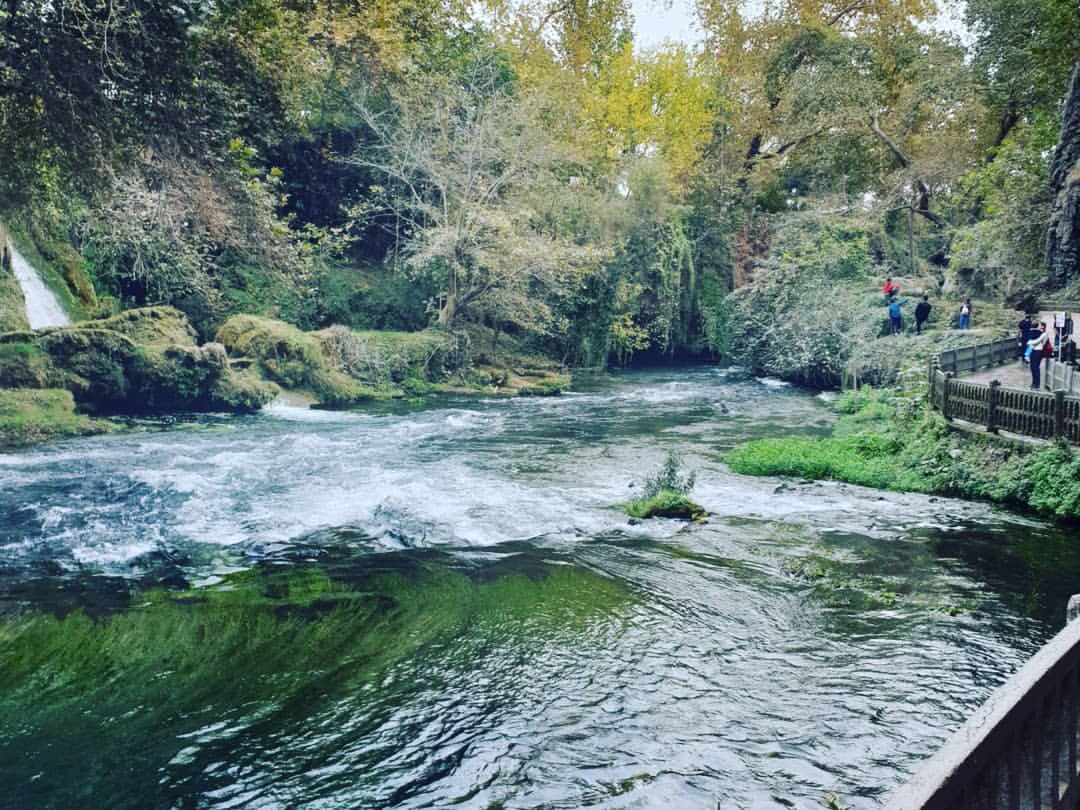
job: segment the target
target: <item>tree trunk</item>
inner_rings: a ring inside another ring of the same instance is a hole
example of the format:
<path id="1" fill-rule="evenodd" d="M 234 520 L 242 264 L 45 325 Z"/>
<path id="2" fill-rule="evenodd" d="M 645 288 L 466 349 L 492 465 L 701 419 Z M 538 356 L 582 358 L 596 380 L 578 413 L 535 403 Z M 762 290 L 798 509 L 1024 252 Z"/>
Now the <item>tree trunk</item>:
<path id="1" fill-rule="evenodd" d="M 1061 287 L 1080 274 L 1080 59 L 1073 70 L 1070 90 L 1063 116 L 1061 135 L 1051 168 L 1050 186 L 1052 205 L 1047 237 L 1047 247 L 1045 265 L 1048 271 L 1048 280 L 1053 287 Z"/>
<path id="2" fill-rule="evenodd" d="M 438 324 L 442 327 L 449 331 L 453 329 L 455 319 L 457 310 L 457 297 L 453 294 L 449 294 L 439 312 L 438 317 Z"/>

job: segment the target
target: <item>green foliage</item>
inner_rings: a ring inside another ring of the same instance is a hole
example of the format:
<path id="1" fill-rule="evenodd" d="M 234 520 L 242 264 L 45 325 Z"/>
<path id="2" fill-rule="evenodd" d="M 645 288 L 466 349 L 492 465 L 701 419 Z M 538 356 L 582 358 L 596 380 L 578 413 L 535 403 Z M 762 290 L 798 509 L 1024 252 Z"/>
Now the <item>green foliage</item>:
<path id="1" fill-rule="evenodd" d="M 48 355 L 35 345 L 27 342 L 0 343 L 0 387 L 21 388 L 43 388 L 48 386 L 49 381 L 53 376 L 53 366 Z"/>
<path id="2" fill-rule="evenodd" d="M 992 152 L 993 159 L 969 173 L 964 179 L 966 193 L 981 202 L 981 215 L 978 220 L 958 228 L 951 249 L 952 263 L 969 287 L 1007 296 L 1031 287 L 1045 277 L 1043 265 L 1043 242 L 1046 226 L 1046 201 L 1051 157 L 1060 132 L 1060 123 L 1046 114 L 1015 125 L 1003 143 Z"/>
<path id="3" fill-rule="evenodd" d="M 110 424 L 75 413 L 74 399 L 69 391 L 57 389 L 34 389 L 0 388 L 0 448 L 10 448 L 48 439 L 102 433 L 112 429 Z"/>
<path id="4" fill-rule="evenodd" d="M 752 441 L 733 450 L 726 459 L 733 472 L 752 475 L 779 475 L 811 479 L 831 479 L 885 489 L 983 499 L 1034 510 L 1060 518 L 1080 519 L 1080 454 L 1076 449 L 1061 445 L 1038 449 L 949 431 L 944 420 L 925 406 L 917 406 L 884 393 L 865 391 L 844 396 L 836 404 L 842 415 L 832 436 L 821 439 L 800 436 Z"/>
<path id="5" fill-rule="evenodd" d="M 682 461 L 681 456 L 673 451 L 669 451 L 661 468 L 656 474 L 647 478 L 643 486 L 643 495 L 646 499 L 651 498 L 664 491 L 672 492 L 682 495 L 688 495 L 695 485 L 696 474 L 692 472 L 685 475 L 681 475 Z"/>
<path id="6" fill-rule="evenodd" d="M 661 468 L 644 482 L 642 496 L 624 507 L 627 514 L 634 518 L 641 519 L 657 516 L 696 520 L 704 518 L 706 514 L 704 509 L 690 500 L 688 496 L 695 483 L 695 473 L 691 472 L 685 475 L 681 474 L 682 458 L 672 450 L 667 455 Z"/>
<path id="7" fill-rule="evenodd" d="M 825 388 L 838 386 L 854 351 L 862 351 L 879 333 L 883 319 L 879 297 L 866 295 L 875 267 L 871 258 L 866 230 L 855 223 L 826 216 L 805 215 L 790 218 L 776 234 L 772 255 L 755 269 L 752 282 L 733 295 L 738 319 L 733 330 L 732 355 L 747 367 L 808 385 Z"/>

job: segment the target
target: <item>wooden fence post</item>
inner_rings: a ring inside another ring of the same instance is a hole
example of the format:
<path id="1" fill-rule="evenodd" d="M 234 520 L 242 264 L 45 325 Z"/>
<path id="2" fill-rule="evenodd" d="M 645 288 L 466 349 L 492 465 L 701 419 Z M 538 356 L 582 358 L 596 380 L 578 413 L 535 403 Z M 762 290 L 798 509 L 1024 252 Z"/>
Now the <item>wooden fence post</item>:
<path id="1" fill-rule="evenodd" d="M 1064 401 L 1065 391 L 1060 389 L 1054 392 L 1054 435 L 1055 439 L 1060 440 L 1064 438 L 1065 434 L 1065 412 Z"/>
<path id="2" fill-rule="evenodd" d="M 996 419 L 999 395 L 999 391 L 1001 384 L 1000 380 L 994 379 L 989 384 L 987 427 L 987 432 L 993 433 L 997 433 L 997 426 Z"/>
<path id="3" fill-rule="evenodd" d="M 942 415 L 947 421 L 951 419 L 949 412 L 949 393 L 950 383 L 954 375 L 952 372 L 946 372 L 944 381 L 943 382 L 942 405 Z"/>

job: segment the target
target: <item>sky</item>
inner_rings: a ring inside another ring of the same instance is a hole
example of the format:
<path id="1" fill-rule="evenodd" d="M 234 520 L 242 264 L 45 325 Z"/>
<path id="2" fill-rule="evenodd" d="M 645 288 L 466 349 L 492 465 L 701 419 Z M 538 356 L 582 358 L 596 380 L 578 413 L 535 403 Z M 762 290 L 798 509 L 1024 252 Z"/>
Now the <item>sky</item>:
<path id="1" fill-rule="evenodd" d="M 693 9 L 693 0 L 632 0 L 631 4 L 635 20 L 635 41 L 640 47 L 650 48 L 662 45 L 665 39 L 692 45 L 700 44 L 702 32 L 696 21 Z M 958 35 L 964 44 L 969 45 L 972 37 L 963 24 L 964 0 L 938 0 L 939 16 L 929 27 L 942 31 Z"/>
<path id="2" fill-rule="evenodd" d="M 701 29 L 697 26 L 692 7 L 693 0 L 632 0 L 632 8 L 635 20 L 635 41 L 639 46 L 647 48 L 658 46 L 666 40 L 695 44 L 701 39 Z"/>

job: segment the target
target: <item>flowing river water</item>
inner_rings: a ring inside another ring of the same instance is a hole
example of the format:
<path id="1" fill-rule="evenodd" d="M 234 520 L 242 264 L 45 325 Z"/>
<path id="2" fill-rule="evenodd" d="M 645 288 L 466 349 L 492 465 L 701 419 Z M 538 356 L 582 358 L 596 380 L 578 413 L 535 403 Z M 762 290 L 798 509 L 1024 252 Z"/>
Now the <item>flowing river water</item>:
<path id="1" fill-rule="evenodd" d="M 674 808 L 875 807 L 1059 627 L 1080 563 L 1063 530 L 984 505 L 841 485 L 737 476 L 721 461 L 727 449 L 750 438 L 829 429 L 828 405 L 810 393 L 716 368 L 696 367 L 596 376 L 565 396 L 539 399 L 459 399 L 342 413 L 272 406 L 255 416 L 180 420 L 169 429 L 62 442 L 0 457 L 0 807 L 35 808 Z M 693 497 L 712 513 L 705 523 L 632 522 L 619 510 L 671 451 L 697 476 Z"/>

